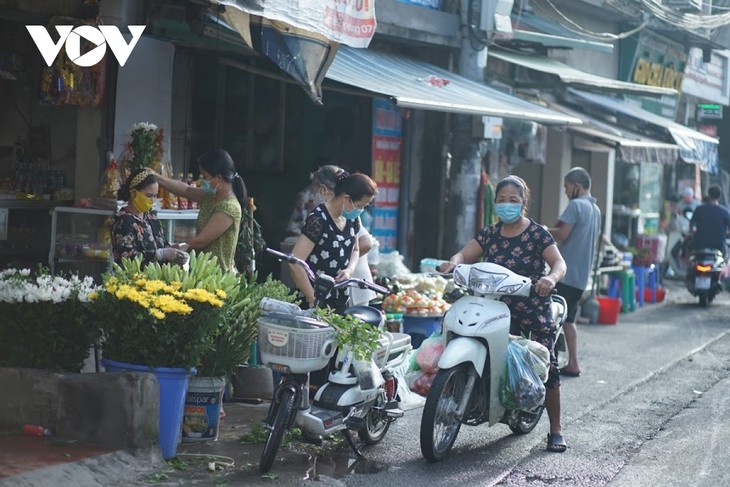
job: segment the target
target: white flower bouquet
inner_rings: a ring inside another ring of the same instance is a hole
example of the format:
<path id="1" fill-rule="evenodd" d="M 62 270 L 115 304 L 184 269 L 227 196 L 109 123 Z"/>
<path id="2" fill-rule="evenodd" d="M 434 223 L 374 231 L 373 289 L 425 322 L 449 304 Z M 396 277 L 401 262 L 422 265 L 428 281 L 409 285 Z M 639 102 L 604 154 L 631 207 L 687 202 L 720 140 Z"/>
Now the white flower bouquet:
<path id="1" fill-rule="evenodd" d="M 27 367 L 64 371 L 78 372 L 91 347 L 100 336 L 100 327 L 91 322 L 91 300 L 99 289 L 90 277 L 51 275 L 41 268 L 36 274 L 28 269 L 9 269 L 0 271 L 0 366 Z"/>

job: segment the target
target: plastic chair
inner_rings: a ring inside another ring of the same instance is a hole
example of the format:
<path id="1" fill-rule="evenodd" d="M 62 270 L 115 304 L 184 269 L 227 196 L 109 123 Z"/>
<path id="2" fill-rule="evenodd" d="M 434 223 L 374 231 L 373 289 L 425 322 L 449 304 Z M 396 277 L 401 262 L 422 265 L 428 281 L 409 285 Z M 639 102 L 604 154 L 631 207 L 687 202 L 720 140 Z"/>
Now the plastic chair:
<path id="1" fill-rule="evenodd" d="M 635 274 L 633 269 L 622 269 L 624 270 L 609 273 L 609 287 L 607 295 L 610 297 L 621 298 L 622 302 L 622 312 L 627 313 L 635 310 L 636 306 L 635 291 Z"/>
<path id="2" fill-rule="evenodd" d="M 648 285 L 651 292 L 651 302 L 656 304 L 656 266 L 652 264 L 649 266 L 632 266 L 635 276 L 636 286 L 638 293 L 638 306 L 643 306 L 644 304 L 645 287 Z"/>

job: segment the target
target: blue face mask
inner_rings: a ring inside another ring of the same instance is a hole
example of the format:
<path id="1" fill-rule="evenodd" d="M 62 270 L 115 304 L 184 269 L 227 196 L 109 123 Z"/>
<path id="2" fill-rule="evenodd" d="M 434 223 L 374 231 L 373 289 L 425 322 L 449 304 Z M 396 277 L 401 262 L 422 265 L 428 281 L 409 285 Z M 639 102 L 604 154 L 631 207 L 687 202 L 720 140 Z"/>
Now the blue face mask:
<path id="1" fill-rule="evenodd" d="M 216 192 L 216 187 L 212 186 L 210 181 L 205 179 L 201 182 L 201 186 L 200 188 L 205 194 L 210 195 L 214 195 Z"/>
<path id="2" fill-rule="evenodd" d="M 355 207 L 353 202 L 353 209 L 349 211 L 343 209 L 342 215 L 347 219 L 350 220 L 354 220 L 358 218 L 362 213 L 364 209 Z"/>
<path id="3" fill-rule="evenodd" d="M 499 219 L 505 223 L 513 223 L 519 219 L 522 213 L 522 204 L 518 203 L 496 203 L 495 206 L 495 211 Z"/>

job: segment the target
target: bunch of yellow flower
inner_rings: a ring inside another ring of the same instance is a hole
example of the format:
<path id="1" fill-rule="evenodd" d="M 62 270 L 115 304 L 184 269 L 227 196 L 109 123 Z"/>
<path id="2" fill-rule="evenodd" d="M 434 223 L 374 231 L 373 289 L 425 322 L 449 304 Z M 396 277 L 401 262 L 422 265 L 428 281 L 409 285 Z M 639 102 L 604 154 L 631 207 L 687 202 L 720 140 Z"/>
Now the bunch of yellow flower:
<path id="1" fill-rule="evenodd" d="M 96 302 L 99 315 L 106 321 L 104 352 L 107 358 L 128 362 L 171 366 L 194 365 L 205 347 L 212 342 L 220 322 L 227 293 L 220 289 L 210 291 L 197 287 L 185 289 L 182 282 L 148 278 L 143 274 L 125 275 L 105 275 L 102 292 L 90 298 Z"/>

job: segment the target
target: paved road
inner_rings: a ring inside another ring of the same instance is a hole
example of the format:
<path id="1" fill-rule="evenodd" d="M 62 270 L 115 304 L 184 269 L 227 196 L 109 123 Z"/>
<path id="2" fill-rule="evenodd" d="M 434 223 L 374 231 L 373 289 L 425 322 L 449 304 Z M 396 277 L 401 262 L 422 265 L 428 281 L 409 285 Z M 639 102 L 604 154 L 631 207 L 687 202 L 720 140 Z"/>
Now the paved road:
<path id="1" fill-rule="evenodd" d="M 159 485 L 252 486 L 299 486 L 315 478 L 321 486 L 490 486 L 654 486 L 709 486 L 730 485 L 728 440 L 730 436 L 730 396 L 727 392 L 730 385 L 730 293 L 725 293 L 707 308 L 700 308 L 678 282 L 670 282 L 667 301 L 660 305 L 649 305 L 629 315 L 621 315 L 618 325 L 579 325 L 579 342 L 583 371 L 580 378 L 563 378 L 563 425 L 569 448 L 563 455 L 545 452 L 546 417 L 529 436 L 513 436 L 506 425 L 463 427 L 450 457 L 438 464 L 429 464 L 421 457 L 418 439 L 421 409 L 412 409 L 393 426 L 382 444 L 366 449 L 366 460 L 355 461 L 346 445 L 323 451 L 296 443 L 281 452 L 281 461 L 275 464 L 272 478 L 265 478 L 249 467 L 257 463 L 261 445 L 242 445 L 243 457 L 238 459 L 236 468 L 212 475 L 189 470 L 172 474 Z M 150 478 L 148 471 L 135 482 L 119 478 L 119 485 L 144 485 Z"/>

